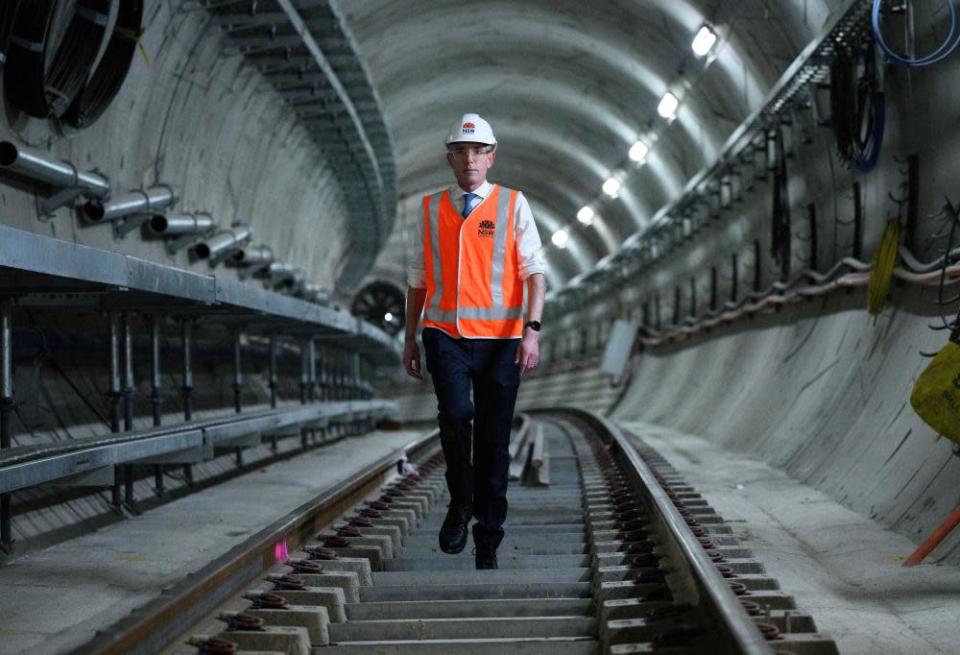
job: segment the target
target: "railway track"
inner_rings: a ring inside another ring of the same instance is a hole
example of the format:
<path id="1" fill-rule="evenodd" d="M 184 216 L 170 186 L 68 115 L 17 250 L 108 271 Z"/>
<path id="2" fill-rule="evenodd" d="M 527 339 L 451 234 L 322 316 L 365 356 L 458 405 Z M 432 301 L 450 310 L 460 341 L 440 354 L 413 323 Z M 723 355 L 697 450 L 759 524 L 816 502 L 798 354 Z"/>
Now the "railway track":
<path id="1" fill-rule="evenodd" d="M 89 645 L 84 652 L 155 652 L 160 644 L 173 641 L 164 653 L 287 653 L 291 655 L 494 653 L 573 655 L 601 653 L 760 653 L 835 654 L 834 643 L 816 633 L 816 626 L 740 546 L 714 511 L 636 436 L 626 435 L 600 417 L 574 409 L 535 414 L 524 426 L 539 433 L 528 450 L 549 462 L 549 475 L 524 475 L 525 484 L 511 482 L 506 536 L 498 552 L 499 570 L 475 571 L 470 545 L 457 557 L 440 553 L 436 537 L 447 506 L 442 457 L 435 433 L 410 447 L 407 456 L 419 466 L 419 475 L 399 475 L 397 462 L 380 461 L 352 484 L 259 535 L 251 547 L 205 572 L 193 585 Z"/>

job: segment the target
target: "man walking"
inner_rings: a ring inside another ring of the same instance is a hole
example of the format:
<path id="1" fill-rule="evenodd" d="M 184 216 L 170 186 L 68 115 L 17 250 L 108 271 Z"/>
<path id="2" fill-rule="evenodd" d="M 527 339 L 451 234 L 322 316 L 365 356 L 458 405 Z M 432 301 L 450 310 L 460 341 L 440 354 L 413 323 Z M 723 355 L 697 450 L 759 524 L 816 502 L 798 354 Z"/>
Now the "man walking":
<path id="1" fill-rule="evenodd" d="M 477 518 L 473 528 L 476 569 L 497 569 L 496 551 L 504 536 L 509 460 L 508 447 L 515 403 L 521 375 L 538 365 L 540 322 L 545 291 L 545 266 L 539 255 L 541 242 L 527 201 L 520 192 L 487 182 L 487 172 L 495 162 L 497 142 L 489 123 L 476 114 L 465 114 L 451 129 L 446 140 L 448 161 L 458 184 L 423 199 L 423 216 L 415 223 L 407 300 L 404 366 L 410 376 L 422 378 L 416 334 L 422 312 L 424 325 L 422 341 L 438 401 L 440 437 L 447 466 L 446 478 L 451 500 L 439 537 L 440 549 L 454 555 L 465 548 L 471 516 Z M 526 316 L 524 312 L 524 283 L 527 291 Z"/>

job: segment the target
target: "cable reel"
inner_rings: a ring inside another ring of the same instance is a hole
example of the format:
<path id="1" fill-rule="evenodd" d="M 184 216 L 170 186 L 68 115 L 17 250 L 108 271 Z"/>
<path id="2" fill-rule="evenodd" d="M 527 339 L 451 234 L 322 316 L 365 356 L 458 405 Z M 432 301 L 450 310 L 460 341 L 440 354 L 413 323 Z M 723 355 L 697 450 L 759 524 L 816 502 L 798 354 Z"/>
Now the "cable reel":
<path id="1" fill-rule="evenodd" d="M 5 55 L 3 78 L 5 95 L 15 107 L 32 117 L 61 119 L 76 127 L 83 127 L 92 123 L 112 101 L 126 77 L 142 31 L 143 0 L 2 0 L 0 10 L 0 59 Z M 106 49 L 100 54 L 106 40 Z"/>

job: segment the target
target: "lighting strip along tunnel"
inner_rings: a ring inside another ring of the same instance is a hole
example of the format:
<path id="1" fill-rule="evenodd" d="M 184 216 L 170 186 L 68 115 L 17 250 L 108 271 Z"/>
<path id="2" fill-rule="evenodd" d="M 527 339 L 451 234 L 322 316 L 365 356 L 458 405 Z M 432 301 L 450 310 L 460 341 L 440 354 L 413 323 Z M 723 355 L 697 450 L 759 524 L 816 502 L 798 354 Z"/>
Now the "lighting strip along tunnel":
<path id="1" fill-rule="evenodd" d="M 802 612 L 736 541 L 722 519 L 643 442 L 595 414 L 567 407 L 518 417 L 511 440 L 510 507 L 497 570 L 476 571 L 469 546 L 458 556 L 440 553 L 437 536 L 448 502 L 438 432 L 428 434 L 406 448 L 406 460 L 387 457 L 338 489 L 279 521 L 169 594 L 75 651 L 86 653 L 207 653 L 281 652 L 296 655 L 356 653 L 391 655 L 489 654 L 518 653 L 560 655 L 604 653 L 759 653 L 836 654 L 835 643 L 817 633 L 812 617 Z"/>

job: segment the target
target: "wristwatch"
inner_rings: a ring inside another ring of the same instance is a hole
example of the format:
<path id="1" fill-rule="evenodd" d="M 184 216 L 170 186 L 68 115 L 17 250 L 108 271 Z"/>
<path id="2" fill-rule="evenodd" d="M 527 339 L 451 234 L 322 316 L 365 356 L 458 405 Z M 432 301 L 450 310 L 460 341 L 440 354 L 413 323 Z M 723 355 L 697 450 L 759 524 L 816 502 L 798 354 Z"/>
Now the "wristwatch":
<path id="1" fill-rule="evenodd" d="M 541 321 L 529 321 L 524 324 L 525 328 L 529 327 L 532 331 L 539 332 L 541 329 Z"/>

